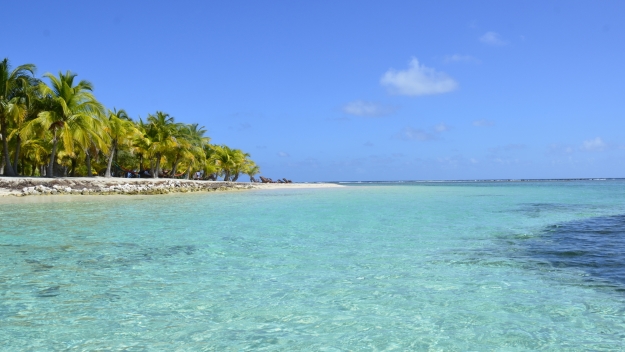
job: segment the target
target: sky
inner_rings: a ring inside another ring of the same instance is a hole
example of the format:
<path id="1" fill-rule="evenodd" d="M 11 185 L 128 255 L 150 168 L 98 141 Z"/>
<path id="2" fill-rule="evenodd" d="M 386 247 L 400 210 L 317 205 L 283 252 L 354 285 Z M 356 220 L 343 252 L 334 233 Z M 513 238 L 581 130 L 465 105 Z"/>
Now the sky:
<path id="1" fill-rule="evenodd" d="M 125 109 L 134 120 L 163 110 L 177 121 L 204 125 L 212 142 L 247 151 L 266 177 L 291 179 L 295 181 L 362 181 L 625 177 L 625 1 L 284 1 L 21 1 L 3 3 L 0 56 L 8 58 L 13 66 L 29 63 L 37 65 L 37 76 L 69 70 L 94 84 L 96 97 L 108 108 Z"/>

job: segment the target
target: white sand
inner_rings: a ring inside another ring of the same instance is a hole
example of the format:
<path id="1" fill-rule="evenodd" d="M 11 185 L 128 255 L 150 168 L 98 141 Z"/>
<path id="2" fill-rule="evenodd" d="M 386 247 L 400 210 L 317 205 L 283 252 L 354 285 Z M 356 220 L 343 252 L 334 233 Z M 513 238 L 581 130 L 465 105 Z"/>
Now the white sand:
<path id="1" fill-rule="evenodd" d="M 274 183 L 270 184 L 266 183 L 253 183 L 251 184 L 254 188 L 263 189 L 287 189 L 310 188 L 327 188 L 346 187 L 338 184 L 330 183 L 292 183 L 286 184 Z"/>

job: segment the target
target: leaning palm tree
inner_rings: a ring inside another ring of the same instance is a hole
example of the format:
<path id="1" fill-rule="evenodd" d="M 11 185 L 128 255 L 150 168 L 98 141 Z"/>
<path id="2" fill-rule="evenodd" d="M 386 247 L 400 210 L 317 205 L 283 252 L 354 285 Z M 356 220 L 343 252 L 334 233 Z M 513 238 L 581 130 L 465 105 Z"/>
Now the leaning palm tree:
<path id="1" fill-rule="evenodd" d="M 8 140 L 9 136 L 8 125 L 10 116 L 16 116 L 23 113 L 23 109 L 20 106 L 20 99 L 24 93 L 24 88 L 27 87 L 35 70 L 35 65 L 31 64 L 20 65 L 11 71 L 10 66 L 7 58 L 0 62 L 0 134 L 3 144 L 3 155 L 5 166 L 5 174 L 9 176 L 15 176 L 17 175 L 11 164 L 9 153 Z"/>
<path id="2" fill-rule="evenodd" d="M 235 161 L 233 158 L 233 154 L 232 149 L 224 145 L 220 146 L 212 146 L 213 152 L 211 157 L 221 172 L 223 176 L 223 181 L 229 181 L 233 170 L 235 166 Z"/>
<path id="3" fill-rule="evenodd" d="M 135 126 L 131 119 L 127 115 L 126 111 L 122 109 L 118 111 L 115 109 L 108 112 L 108 120 L 105 126 L 106 131 L 110 137 L 111 143 L 109 147 L 109 152 L 106 172 L 105 173 L 105 177 L 111 177 L 111 169 L 113 160 L 116 152 L 120 145 L 131 145 L 134 137 L 138 136 L 140 132 Z"/>
<path id="4" fill-rule="evenodd" d="M 244 168 L 243 172 L 250 177 L 250 182 L 255 182 L 254 175 L 261 173 L 260 172 L 260 167 L 252 161 L 248 159 L 248 163 L 246 163 L 245 170 Z"/>
<path id="5" fill-rule="evenodd" d="M 103 132 L 94 129 L 99 126 L 94 120 L 104 115 L 104 108 L 95 98 L 92 93 L 93 85 L 84 79 L 74 85 L 74 80 L 77 75 L 68 71 L 64 74 L 60 71 L 57 77 L 47 72 L 44 76 L 50 80 L 50 86 L 43 83 L 39 85 L 43 98 L 50 99 L 51 108 L 38 114 L 37 118 L 26 126 L 25 130 L 30 133 L 37 131 L 42 134 L 49 130 L 52 134 L 52 148 L 47 173 L 47 177 L 53 177 L 53 169 L 55 161 L 58 141 L 62 140 L 63 146 L 68 154 L 73 154 L 76 131 L 83 131 L 81 138 L 87 135 L 94 136 Z"/>
<path id="6" fill-rule="evenodd" d="M 203 152 L 204 156 L 203 158 L 204 162 L 200 165 L 202 170 L 204 173 L 204 178 L 212 181 L 216 181 L 218 176 L 222 171 L 220 164 L 218 160 L 216 150 L 219 147 L 209 144 L 205 144 L 203 147 Z"/>
<path id="7" fill-rule="evenodd" d="M 248 165 L 251 160 L 247 158 L 250 157 L 250 153 L 245 153 L 241 150 L 237 149 L 232 150 L 233 155 L 234 165 L 232 172 L 233 173 L 231 181 L 237 181 L 241 173 L 246 173 Z"/>
<path id="8" fill-rule="evenodd" d="M 213 152 L 211 157 L 219 167 L 223 176 L 223 181 L 237 181 L 240 173 L 244 171 L 246 160 L 250 155 L 238 149 L 233 149 L 225 145 L 220 146 L 212 146 Z"/>

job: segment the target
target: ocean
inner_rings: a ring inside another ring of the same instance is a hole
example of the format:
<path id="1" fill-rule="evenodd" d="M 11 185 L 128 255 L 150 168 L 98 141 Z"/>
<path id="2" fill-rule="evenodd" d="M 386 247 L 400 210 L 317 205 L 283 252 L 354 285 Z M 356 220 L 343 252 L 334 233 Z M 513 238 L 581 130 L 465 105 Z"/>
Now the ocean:
<path id="1" fill-rule="evenodd" d="M 146 196 L 25 197 L 10 204 L 0 204 L 0 351 L 112 350 L 129 351 L 175 350 L 180 351 L 353 351 L 625 350 L 625 180 L 597 181 L 381 183 L 349 183 L 340 188 L 264 190 Z"/>

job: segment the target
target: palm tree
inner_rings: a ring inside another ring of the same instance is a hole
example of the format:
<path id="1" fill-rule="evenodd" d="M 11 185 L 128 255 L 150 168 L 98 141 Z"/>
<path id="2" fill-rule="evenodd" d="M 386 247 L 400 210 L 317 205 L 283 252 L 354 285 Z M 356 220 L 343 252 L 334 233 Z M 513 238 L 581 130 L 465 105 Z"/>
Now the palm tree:
<path id="1" fill-rule="evenodd" d="M 214 161 L 220 172 L 223 176 L 223 181 L 229 181 L 231 173 L 231 171 L 234 167 L 234 161 L 232 157 L 233 155 L 230 148 L 224 145 L 220 146 L 213 146 L 212 150 L 213 150 L 211 157 Z"/>
<path id="2" fill-rule="evenodd" d="M 105 173 L 105 177 L 111 177 L 111 169 L 113 160 L 119 146 L 122 145 L 130 145 L 133 137 L 137 136 L 140 133 L 132 121 L 128 116 L 125 110 L 121 109 L 118 112 L 115 108 L 113 111 L 108 111 L 109 118 L 105 128 L 110 137 L 111 143 L 109 149 L 107 168 Z"/>
<path id="3" fill-rule="evenodd" d="M 23 133 L 24 128 L 28 122 L 34 120 L 40 112 L 44 111 L 50 108 L 50 100 L 42 99 L 39 87 L 40 80 L 31 77 L 28 84 L 24 89 L 23 96 L 19 99 L 21 103 L 19 104 L 21 111 L 20 113 L 13 116 L 13 130 L 9 135 L 9 139 L 11 140 L 15 139 L 15 144 L 14 161 L 13 165 L 16 175 L 19 175 L 18 168 L 18 161 L 21 155 L 21 148 L 23 144 L 33 140 L 33 136 Z M 39 140 L 35 136 L 34 140 Z"/>
<path id="4" fill-rule="evenodd" d="M 260 172 L 260 167 L 252 161 L 248 160 L 249 161 L 246 166 L 245 170 L 243 172 L 246 174 L 250 177 L 250 182 L 255 182 L 254 179 L 254 175 L 261 173 Z"/>
<path id="5" fill-rule="evenodd" d="M 149 151 L 152 157 L 154 157 L 155 161 L 153 173 L 153 178 L 158 178 L 160 171 L 161 160 L 165 153 L 167 153 L 169 149 L 176 146 L 175 133 L 177 126 L 174 122 L 174 118 L 168 114 L 158 111 L 153 115 L 149 115 L 147 119 L 147 131 L 146 136 L 150 141 Z"/>
<path id="6" fill-rule="evenodd" d="M 147 134 L 147 132 L 149 125 L 143 122 L 143 121 L 140 117 L 138 122 L 135 126 L 138 132 L 134 137 L 132 141 L 132 145 L 131 149 L 134 155 L 138 155 L 139 159 L 139 172 L 140 176 L 145 176 L 143 175 L 144 167 L 144 158 L 149 157 L 150 153 L 151 141 Z"/>
<path id="7" fill-rule="evenodd" d="M 168 151 L 168 154 L 172 161 L 171 168 L 170 176 L 174 177 L 177 170 L 177 167 L 180 161 L 191 156 L 191 150 L 193 147 L 192 142 L 190 138 L 188 126 L 183 124 L 177 124 L 173 130 L 172 137 L 175 142 L 172 146 Z"/>
<path id="8" fill-rule="evenodd" d="M 224 145 L 220 146 L 212 146 L 213 152 L 211 156 L 223 175 L 223 181 L 237 181 L 240 174 L 244 170 L 246 161 L 250 155 L 238 149 L 232 149 L 227 146 Z"/>
<path id="9" fill-rule="evenodd" d="M 246 173 L 248 165 L 250 161 L 248 158 L 250 155 L 249 153 L 245 153 L 238 149 L 232 150 L 233 154 L 234 166 L 233 171 L 232 169 L 233 175 L 230 181 L 236 182 L 241 172 Z"/>
<path id="10" fill-rule="evenodd" d="M 26 161 L 30 163 L 31 167 L 31 176 L 35 176 L 35 171 L 38 170 L 40 175 L 43 175 L 43 166 L 48 156 L 49 146 L 47 146 L 44 140 L 36 138 L 30 139 L 25 139 L 22 144 L 22 148 L 23 150 L 22 154 Z"/>
<path id="11" fill-rule="evenodd" d="M 7 126 L 9 122 L 8 118 L 21 114 L 20 99 L 24 93 L 24 88 L 27 87 L 30 80 L 35 71 L 35 65 L 31 64 L 20 65 L 11 71 L 9 62 L 7 58 L 0 62 L 0 136 L 3 142 L 3 155 L 5 167 L 5 175 L 12 176 L 18 175 L 13 168 L 10 161 L 8 144 L 9 134 Z M 28 73 L 32 74 L 29 77 Z"/>
<path id="12" fill-rule="evenodd" d="M 203 164 L 206 157 L 203 147 L 209 143 L 210 138 L 204 136 L 206 131 L 204 127 L 199 127 L 199 124 L 184 125 L 180 126 L 176 135 L 176 139 L 179 144 L 174 148 L 175 154 L 173 161 L 171 174 L 175 175 L 179 161 L 184 161 L 187 166 L 186 171 L 186 177 L 188 180 L 192 168 L 198 168 Z"/>
<path id="13" fill-rule="evenodd" d="M 42 134 L 49 130 L 52 134 L 52 148 L 47 173 L 47 177 L 53 177 L 53 167 L 56 160 L 57 143 L 60 138 L 67 153 L 74 154 L 74 141 L 86 141 L 87 137 L 96 138 L 102 135 L 101 124 L 97 121 L 104 113 L 104 108 L 95 98 L 92 93 L 94 85 L 83 79 L 74 86 L 74 80 L 77 75 L 69 71 L 64 74 L 60 71 L 57 77 L 47 72 L 44 76 L 50 80 L 50 87 L 42 82 L 39 86 L 43 98 L 51 100 L 51 108 L 38 114 L 37 118 L 32 121 L 24 128 L 28 132 L 38 131 Z"/>
<path id="14" fill-rule="evenodd" d="M 204 177 L 211 181 L 215 181 L 218 175 L 222 173 L 222 171 L 216 157 L 216 153 L 215 149 L 218 147 L 208 144 L 208 143 L 203 146 L 204 158 L 204 163 L 201 165 L 204 172 Z"/>
<path id="15" fill-rule="evenodd" d="M 86 174 L 87 177 L 92 177 L 92 163 L 91 165 L 92 156 L 96 156 L 100 150 L 106 151 L 108 148 L 108 141 L 109 137 L 108 134 L 104 133 L 105 129 L 105 123 L 101 120 L 97 118 L 93 118 L 90 120 L 85 121 L 91 124 L 87 126 L 81 124 L 76 126 L 71 133 L 75 143 L 82 149 L 85 154 Z"/>

